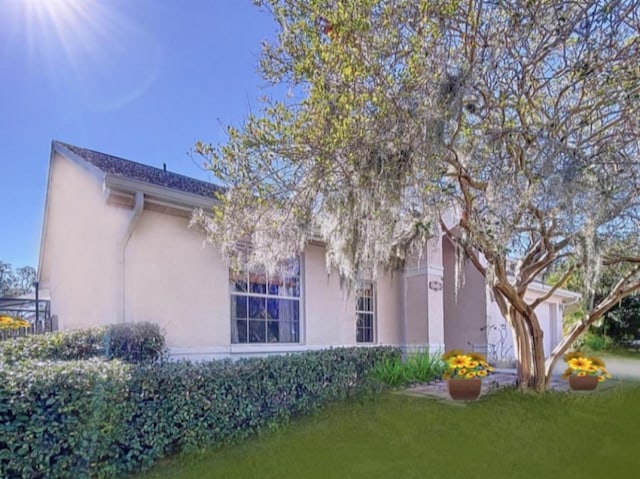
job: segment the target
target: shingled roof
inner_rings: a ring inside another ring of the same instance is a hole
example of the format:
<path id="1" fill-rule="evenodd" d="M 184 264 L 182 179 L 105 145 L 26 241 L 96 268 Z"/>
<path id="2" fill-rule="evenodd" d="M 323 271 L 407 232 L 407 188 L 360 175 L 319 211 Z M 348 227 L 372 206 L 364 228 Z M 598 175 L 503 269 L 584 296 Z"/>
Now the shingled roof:
<path id="1" fill-rule="evenodd" d="M 172 189 L 209 198 L 213 198 L 217 192 L 221 192 L 222 188 L 214 184 L 157 168 L 107 154 L 57 141 L 53 143 L 68 150 L 105 173 Z"/>

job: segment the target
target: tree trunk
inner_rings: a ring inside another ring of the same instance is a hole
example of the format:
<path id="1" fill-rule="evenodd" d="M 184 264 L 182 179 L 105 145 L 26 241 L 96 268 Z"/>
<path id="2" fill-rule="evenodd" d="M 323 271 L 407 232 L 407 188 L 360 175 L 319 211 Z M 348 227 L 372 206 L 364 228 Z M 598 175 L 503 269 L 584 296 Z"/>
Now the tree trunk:
<path id="1" fill-rule="evenodd" d="M 532 310 L 529 314 L 529 317 L 524 316 L 511 307 L 509 311 L 510 320 L 513 329 L 514 343 L 514 352 L 517 364 L 518 386 L 521 391 L 532 389 L 538 392 L 544 391 L 546 387 L 545 364 L 543 333 L 536 316 Z"/>
<path id="2" fill-rule="evenodd" d="M 537 317 L 534 312 L 531 312 L 531 317 L 527 319 L 531 327 L 531 340 L 533 352 L 532 358 L 533 364 L 533 369 L 534 373 L 532 379 L 531 387 L 537 392 L 543 392 L 546 388 L 545 362 L 544 345 L 543 339 L 544 333 L 538 322 Z"/>
<path id="3" fill-rule="evenodd" d="M 523 391 L 529 389 L 532 375 L 532 352 L 527 329 L 522 317 L 513 307 L 509 307 L 509 312 L 510 320 L 513 331 L 514 353 L 517 367 L 518 385 L 519 389 Z"/>

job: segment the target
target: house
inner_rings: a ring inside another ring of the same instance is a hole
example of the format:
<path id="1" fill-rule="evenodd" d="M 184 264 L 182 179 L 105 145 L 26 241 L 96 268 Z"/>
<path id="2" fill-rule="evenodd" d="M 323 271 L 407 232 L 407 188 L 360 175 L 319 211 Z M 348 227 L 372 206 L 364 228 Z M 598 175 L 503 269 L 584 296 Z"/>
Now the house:
<path id="1" fill-rule="evenodd" d="M 483 278 L 471 265 L 467 265 L 466 280 L 456 299 L 454 292 L 454 249 L 448 241 L 436 237 L 425 247 L 424 254 L 408 262 L 403 272 L 385 274 L 374 282 L 362 282 L 357 290 L 348 295 L 341 289 L 338 277 L 326 273 L 323 244 L 313 243 L 280 274 L 270 277 L 258 271 L 232 274 L 215 247 L 204 244 L 203 233 L 187 227 L 193 208 L 211 208 L 216 185 L 76 146 L 56 141 L 52 143 L 38 272 L 41 291 L 50 297 L 52 314 L 57 316 L 59 329 L 73 329 L 119 322 L 151 321 L 159 324 L 164 330 L 172 355 L 194 359 L 296 351 L 362 344 L 396 345 L 410 349 L 470 348 L 508 357 L 511 336 L 504 337 L 504 320 L 487 295 Z M 537 309 L 545 334 L 546 352 L 562 337 L 562 304 L 576 300 L 577 294 L 559 290 Z M 529 289 L 532 296 L 543 294 L 545 287 L 541 284 Z"/>

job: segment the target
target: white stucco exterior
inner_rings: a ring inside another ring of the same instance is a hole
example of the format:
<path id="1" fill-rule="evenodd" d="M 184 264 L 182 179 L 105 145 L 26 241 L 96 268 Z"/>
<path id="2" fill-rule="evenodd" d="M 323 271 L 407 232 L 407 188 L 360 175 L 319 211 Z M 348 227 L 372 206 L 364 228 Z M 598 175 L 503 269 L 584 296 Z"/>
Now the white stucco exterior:
<path id="1" fill-rule="evenodd" d="M 75 329 L 120 322 L 150 321 L 158 323 L 166 333 L 167 344 L 175 356 L 195 359 L 286 352 L 356 345 L 356 297 L 342 289 L 337 275 L 326 273 L 324 246 L 310 243 L 301 255 L 299 341 L 294 343 L 253 343 L 233 344 L 232 337 L 229 269 L 214 247 L 205 243 L 202 233 L 188 227 L 191 208 L 212 205 L 210 199 L 163 185 L 121 175 L 81 154 L 101 154 L 54 142 L 51 155 L 39 267 L 40 286 L 50 296 L 52 314 L 57 315 L 60 329 Z M 376 279 L 373 344 L 398 345 L 408 349 L 483 348 L 490 354 L 512 350 L 510 332 L 505 339 L 500 336 L 504 320 L 485 292 L 483 280 L 469 265 L 465 287 L 455 296 L 453 286 L 451 246 L 437 238 L 428 243 L 420 256 L 410 259 L 404 271 L 384 274 Z M 547 351 L 561 339 L 562 302 L 573 296 L 559 292 L 538 308 Z M 115 162 L 127 160 L 107 157 Z M 534 289 L 529 294 L 542 294 Z"/>
<path id="2" fill-rule="evenodd" d="M 543 331 L 543 340 L 545 355 L 549 356 L 555 346 L 559 343 L 563 336 L 562 321 L 564 305 L 573 303 L 579 298 L 578 294 L 563 290 L 559 290 L 548 299 L 537 307 L 535 311 Z M 514 343 L 511 330 L 505 319 L 500 312 L 498 307 L 487 292 L 487 353 L 492 360 L 510 362 L 514 357 L 513 345 Z M 528 303 L 546 294 L 547 288 L 541 284 L 534 284 L 529 290 L 525 298 Z"/>
<path id="3" fill-rule="evenodd" d="M 52 311 L 58 316 L 61 330 L 107 324 L 116 320 L 118 316 L 118 300 L 116 286 L 118 275 L 118 246 L 125 229 L 126 211 L 106 205 L 97 174 L 88 167 L 84 168 L 53 151 L 50 166 L 46 210 L 39 265 L 39 275 L 42 279 L 41 288 L 51 296 Z"/>

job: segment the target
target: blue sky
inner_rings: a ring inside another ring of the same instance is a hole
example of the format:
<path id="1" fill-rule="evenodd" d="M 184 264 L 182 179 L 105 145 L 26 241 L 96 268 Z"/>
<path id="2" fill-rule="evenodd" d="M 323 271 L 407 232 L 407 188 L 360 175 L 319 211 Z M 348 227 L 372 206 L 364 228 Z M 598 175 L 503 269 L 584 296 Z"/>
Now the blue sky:
<path id="1" fill-rule="evenodd" d="M 0 254 L 0 259 L 16 267 L 28 265 L 37 267 L 37 263 L 51 141 L 55 139 L 160 167 L 166 162 L 169 170 L 206 180 L 212 178 L 202 167 L 202 160 L 188 154 L 197 140 L 224 142 L 224 125 L 239 125 L 250 111 L 260 111 L 259 98 L 271 92 L 257 71 L 261 40 L 274 38 L 276 27 L 270 15 L 254 6 L 250 0 L 0 0 Z"/>

